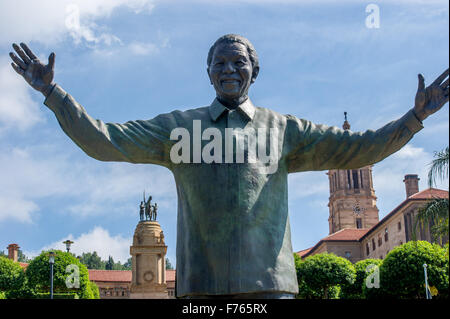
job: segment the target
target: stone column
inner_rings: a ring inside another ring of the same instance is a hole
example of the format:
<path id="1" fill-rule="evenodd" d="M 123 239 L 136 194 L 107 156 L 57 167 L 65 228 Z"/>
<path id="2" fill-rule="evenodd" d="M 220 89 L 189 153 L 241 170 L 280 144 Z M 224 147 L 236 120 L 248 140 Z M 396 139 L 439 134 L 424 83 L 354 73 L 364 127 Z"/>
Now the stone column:
<path id="1" fill-rule="evenodd" d="M 132 281 L 130 291 L 130 299 L 168 299 L 167 286 L 165 280 L 165 263 L 160 260 L 165 260 L 165 256 L 167 251 L 167 246 L 165 246 L 164 239 L 160 225 L 157 221 L 142 221 L 137 225 L 133 239 L 133 244 L 130 248 L 130 253 L 132 256 Z"/>

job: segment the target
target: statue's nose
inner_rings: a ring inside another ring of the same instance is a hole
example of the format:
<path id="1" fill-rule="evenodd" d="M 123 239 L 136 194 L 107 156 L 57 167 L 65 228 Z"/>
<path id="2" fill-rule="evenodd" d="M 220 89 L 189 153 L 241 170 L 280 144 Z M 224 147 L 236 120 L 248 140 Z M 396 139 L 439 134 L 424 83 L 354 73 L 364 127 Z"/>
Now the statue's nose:
<path id="1" fill-rule="evenodd" d="M 235 71 L 235 69 L 231 61 L 230 62 L 226 62 L 224 66 L 223 73 L 234 73 Z"/>

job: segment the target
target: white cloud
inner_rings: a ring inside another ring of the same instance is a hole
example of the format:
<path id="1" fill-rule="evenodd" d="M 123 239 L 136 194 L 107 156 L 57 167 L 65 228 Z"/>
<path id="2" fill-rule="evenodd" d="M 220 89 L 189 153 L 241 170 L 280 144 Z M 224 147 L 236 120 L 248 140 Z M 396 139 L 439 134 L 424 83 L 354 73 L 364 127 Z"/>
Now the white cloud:
<path id="1" fill-rule="evenodd" d="M 59 213 L 68 214 L 81 218 L 111 214 L 116 216 L 121 214 L 137 216 L 139 202 L 145 189 L 147 195 L 151 193 L 161 209 L 175 211 L 176 195 L 174 179 L 168 170 L 161 167 L 145 165 L 135 165 L 124 163 L 108 163 L 93 161 L 88 158 L 73 160 L 74 155 L 69 152 L 60 154 L 61 147 L 56 145 L 42 145 L 26 148 L 12 148 L 0 147 L 0 188 L 3 192 L 0 196 L 0 221 L 12 217 L 19 221 L 24 222 L 34 221 L 39 208 L 39 201 L 53 196 L 52 202 L 62 198 L 68 203 Z"/>
<path id="2" fill-rule="evenodd" d="M 38 206 L 33 202 L 20 197 L 12 197 L 4 196 L 2 193 L 0 196 L 0 222 L 7 220 L 13 220 L 17 221 L 21 223 L 32 223 L 33 213 L 38 210 Z"/>
<path id="3" fill-rule="evenodd" d="M 374 165 L 373 172 L 373 183 L 376 195 L 379 198 L 377 204 L 380 210 L 380 217 L 384 216 L 406 199 L 406 195 L 405 186 L 403 180 L 405 175 L 410 174 L 417 174 L 420 179 L 419 184 L 419 192 L 428 188 L 427 177 L 429 165 L 433 159 L 433 155 L 427 152 L 422 148 L 416 147 L 410 143 L 406 145 L 399 151 L 381 162 Z M 435 187 L 448 190 L 448 180 L 444 180 L 439 182 Z"/>
<path id="4" fill-rule="evenodd" d="M 45 250 L 56 249 L 65 251 L 66 247 L 62 242 L 68 239 L 74 242 L 71 247 L 71 252 L 78 256 L 84 253 L 92 252 L 96 251 L 99 256 L 104 260 L 107 260 L 109 256 L 113 257 L 115 262 L 119 261 L 123 264 L 130 257 L 129 249 L 132 244 L 132 238 L 126 238 L 120 235 L 110 235 L 109 231 L 99 226 L 96 226 L 87 233 L 83 233 L 76 237 L 70 234 L 54 242 L 43 247 L 36 251 L 24 252 L 28 257 L 34 257 L 40 254 L 41 251 Z"/>
<path id="5" fill-rule="evenodd" d="M 327 198 L 329 194 L 329 187 L 328 178 L 325 171 L 318 172 L 304 172 L 297 174 L 290 174 L 288 182 L 289 182 L 289 199 L 302 198 L 314 196 L 320 196 L 324 198 Z"/>
<path id="6" fill-rule="evenodd" d="M 138 42 L 134 42 L 129 45 L 130 52 L 136 55 L 147 55 L 153 53 L 158 52 L 159 48 L 155 44 L 151 43 L 144 43 Z"/>
<path id="7" fill-rule="evenodd" d="M 47 44 L 53 44 L 70 35 L 76 43 L 83 41 L 88 44 L 93 45 L 100 43 L 110 45 L 114 43 L 120 43 L 120 39 L 102 26 L 97 25 L 95 21 L 100 18 L 109 17 L 114 10 L 123 7 L 138 13 L 149 12 L 153 9 L 153 1 L 149 0 L 92 0 L 88 1 L 78 0 L 61 0 L 57 1 L 49 0 L 33 1 L 18 0 L 14 1 L 1 1 L 0 6 L 0 44 L 8 44 L 19 41 L 37 41 Z"/>
<path id="8" fill-rule="evenodd" d="M 8 60 L 0 57 L 0 136 L 2 132 L 8 129 L 13 129 L 23 131 L 42 121 L 43 121 L 38 104 L 32 100 L 27 84 L 20 75 L 17 74 L 12 68 Z"/>

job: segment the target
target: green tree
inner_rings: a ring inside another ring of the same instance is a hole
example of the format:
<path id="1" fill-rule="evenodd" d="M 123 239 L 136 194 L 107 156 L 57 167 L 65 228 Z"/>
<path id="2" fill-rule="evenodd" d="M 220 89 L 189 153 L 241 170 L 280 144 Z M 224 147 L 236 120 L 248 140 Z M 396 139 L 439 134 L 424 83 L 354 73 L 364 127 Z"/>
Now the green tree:
<path id="1" fill-rule="evenodd" d="M 423 228 L 429 227 L 431 224 L 430 232 L 434 239 L 442 245 L 443 239 L 449 235 L 449 198 L 435 198 L 427 203 L 423 208 L 419 209 L 415 222 L 413 235 L 415 240 L 417 229 L 419 225 Z M 428 181 L 429 187 L 433 187 L 438 179 L 442 180 L 448 178 L 449 170 L 449 147 L 440 152 L 435 152 L 435 158 L 431 164 L 428 175 Z"/>
<path id="2" fill-rule="evenodd" d="M 346 283 L 342 285 L 341 290 L 340 298 L 347 299 L 362 299 L 366 298 L 363 288 L 366 286 L 366 279 L 370 273 L 371 275 L 375 269 L 374 267 L 378 267 L 382 264 L 382 260 L 378 259 L 364 259 L 354 264 L 354 266 L 356 273 L 355 281 L 352 283 Z"/>
<path id="3" fill-rule="evenodd" d="M 10 292 L 15 291 L 22 290 L 26 282 L 25 274 L 22 267 L 16 262 L 12 260 L 5 257 L 0 257 L 0 291 L 3 291 L 7 297 Z"/>
<path id="4" fill-rule="evenodd" d="M 400 246 L 395 247 L 385 258 L 380 268 L 380 287 L 385 297 L 392 298 L 425 298 L 424 264 L 427 264 L 428 283 L 432 291 L 437 291 L 437 297 L 448 297 L 449 281 L 449 276 L 448 271 L 449 267 L 448 250 L 437 245 L 424 241 L 411 241 Z"/>
<path id="5" fill-rule="evenodd" d="M 113 270 L 114 268 L 114 264 L 115 264 L 112 256 L 110 256 L 109 255 L 108 260 L 105 265 L 105 269 L 108 270 Z"/>
<path id="6" fill-rule="evenodd" d="M 339 257 L 331 253 L 322 253 L 308 257 L 303 261 L 296 260 L 297 275 L 299 284 L 299 297 L 302 298 L 318 298 L 317 297 L 326 299 L 336 297 L 340 290 L 339 286 L 354 282 L 356 274 L 353 264 L 345 258 Z"/>
<path id="7" fill-rule="evenodd" d="M 131 270 L 132 268 L 132 258 L 130 258 L 132 257 L 128 258 L 126 262 L 123 265 L 124 270 Z"/>
<path id="8" fill-rule="evenodd" d="M 96 251 L 92 252 L 94 253 L 87 252 L 89 253 L 83 253 L 79 258 L 80 262 L 85 265 L 88 269 L 105 269 L 105 262 L 101 260 Z"/>
<path id="9" fill-rule="evenodd" d="M 171 263 L 170 264 L 170 260 L 166 257 L 166 270 L 172 270 L 174 269 Z"/>
<path id="10" fill-rule="evenodd" d="M 92 291 L 92 286 L 89 280 L 89 275 L 86 266 L 70 253 L 56 250 L 53 279 L 54 283 L 54 293 L 68 293 L 75 294 L 81 298 L 94 298 L 95 296 Z M 48 293 L 50 288 L 50 276 L 49 251 L 43 251 L 40 255 L 34 258 L 29 264 L 25 273 L 30 286 L 35 288 L 37 292 Z M 77 285 L 77 281 L 72 279 L 78 278 L 78 288 Z M 77 275 L 76 270 L 78 270 L 78 276 Z M 72 272 L 70 269 L 72 266 Z"/>

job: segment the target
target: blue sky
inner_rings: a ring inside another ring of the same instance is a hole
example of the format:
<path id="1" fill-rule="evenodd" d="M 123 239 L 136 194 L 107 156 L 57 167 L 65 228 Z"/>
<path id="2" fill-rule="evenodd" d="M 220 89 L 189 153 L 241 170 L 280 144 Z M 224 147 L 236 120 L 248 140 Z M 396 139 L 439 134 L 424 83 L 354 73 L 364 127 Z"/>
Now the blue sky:
<path id="1" fill-rule="evenodd" d="M 313 5 L 303 1 L 167 1 L 133 0 L 49 1 L 1 1 L 0 6 L 0 249 L 6 250 L 8 243 L 18 243 L 26 254 L 32 256 L 47 248 L 63 248 L 62 241 L 68 238 L 74 240 L 73 251 L 78 254 L 96 250 L 105 260 L 109 254 L 123 263 L 128 257 L 143 190 L 152 195 L 160 208 L 158 218 L 165 234 L 169 260 L 175 264 L 176 222 L 176 191 L 173 177 L 167 169 L 152 165 L 99 162 L 85 155 L 61 130 L 52 112 L 43 105 L 44 97 L 33 90 L 11 69 L 8 55 L 12 42 L 25 42 L 44 61 L 53 50 L 56 54 L 56 82 L 84 106 L 90 115 L 106 122 L 124 122 L 137 119 L 149 119 L 161 113 L 209 105 L 216 95 L 206 74 L 206 60 L 208 49 L 217 38 L 228 33 L 237 33 L 246 37 L 254 44 L 259 56 L 261 69 L 257 80 L 250 90 L 250 97 L 255 104 L 323 124 L 341 126 L 346 110 L 353 131 L 375 129 L 402 116 L 413 106 L 417 85 L 417 74 L 422 72 L 428 85 L 449 66 L 449 9 L 447 1 L 342 1 L 337 4 L 331 1 L 315 1 Z M 447 103 L 440 112 L 425 120 L 423 129 L 400 151 L 374 166 L 374 184 L 381 219 L 405 199 L 404 174 L 419 174 L 421 191 L 426 188 L 426 172 L 435 152 L 447 147 L 449 135 L 449 109 Z M 295 252 L 309 247 L 328 234 L 328 181 L 325 171 L 290 174 L 289 179 L 289 205 L 293 247 Z M 366 28 L 366 5 L 376 3 L 380 10 L 380 28 Z M 79 28 L 73 28 L 73 13 L 79 12 Z M 440 188 L 448 189 L 448 181 L 442 181 Z"/>

